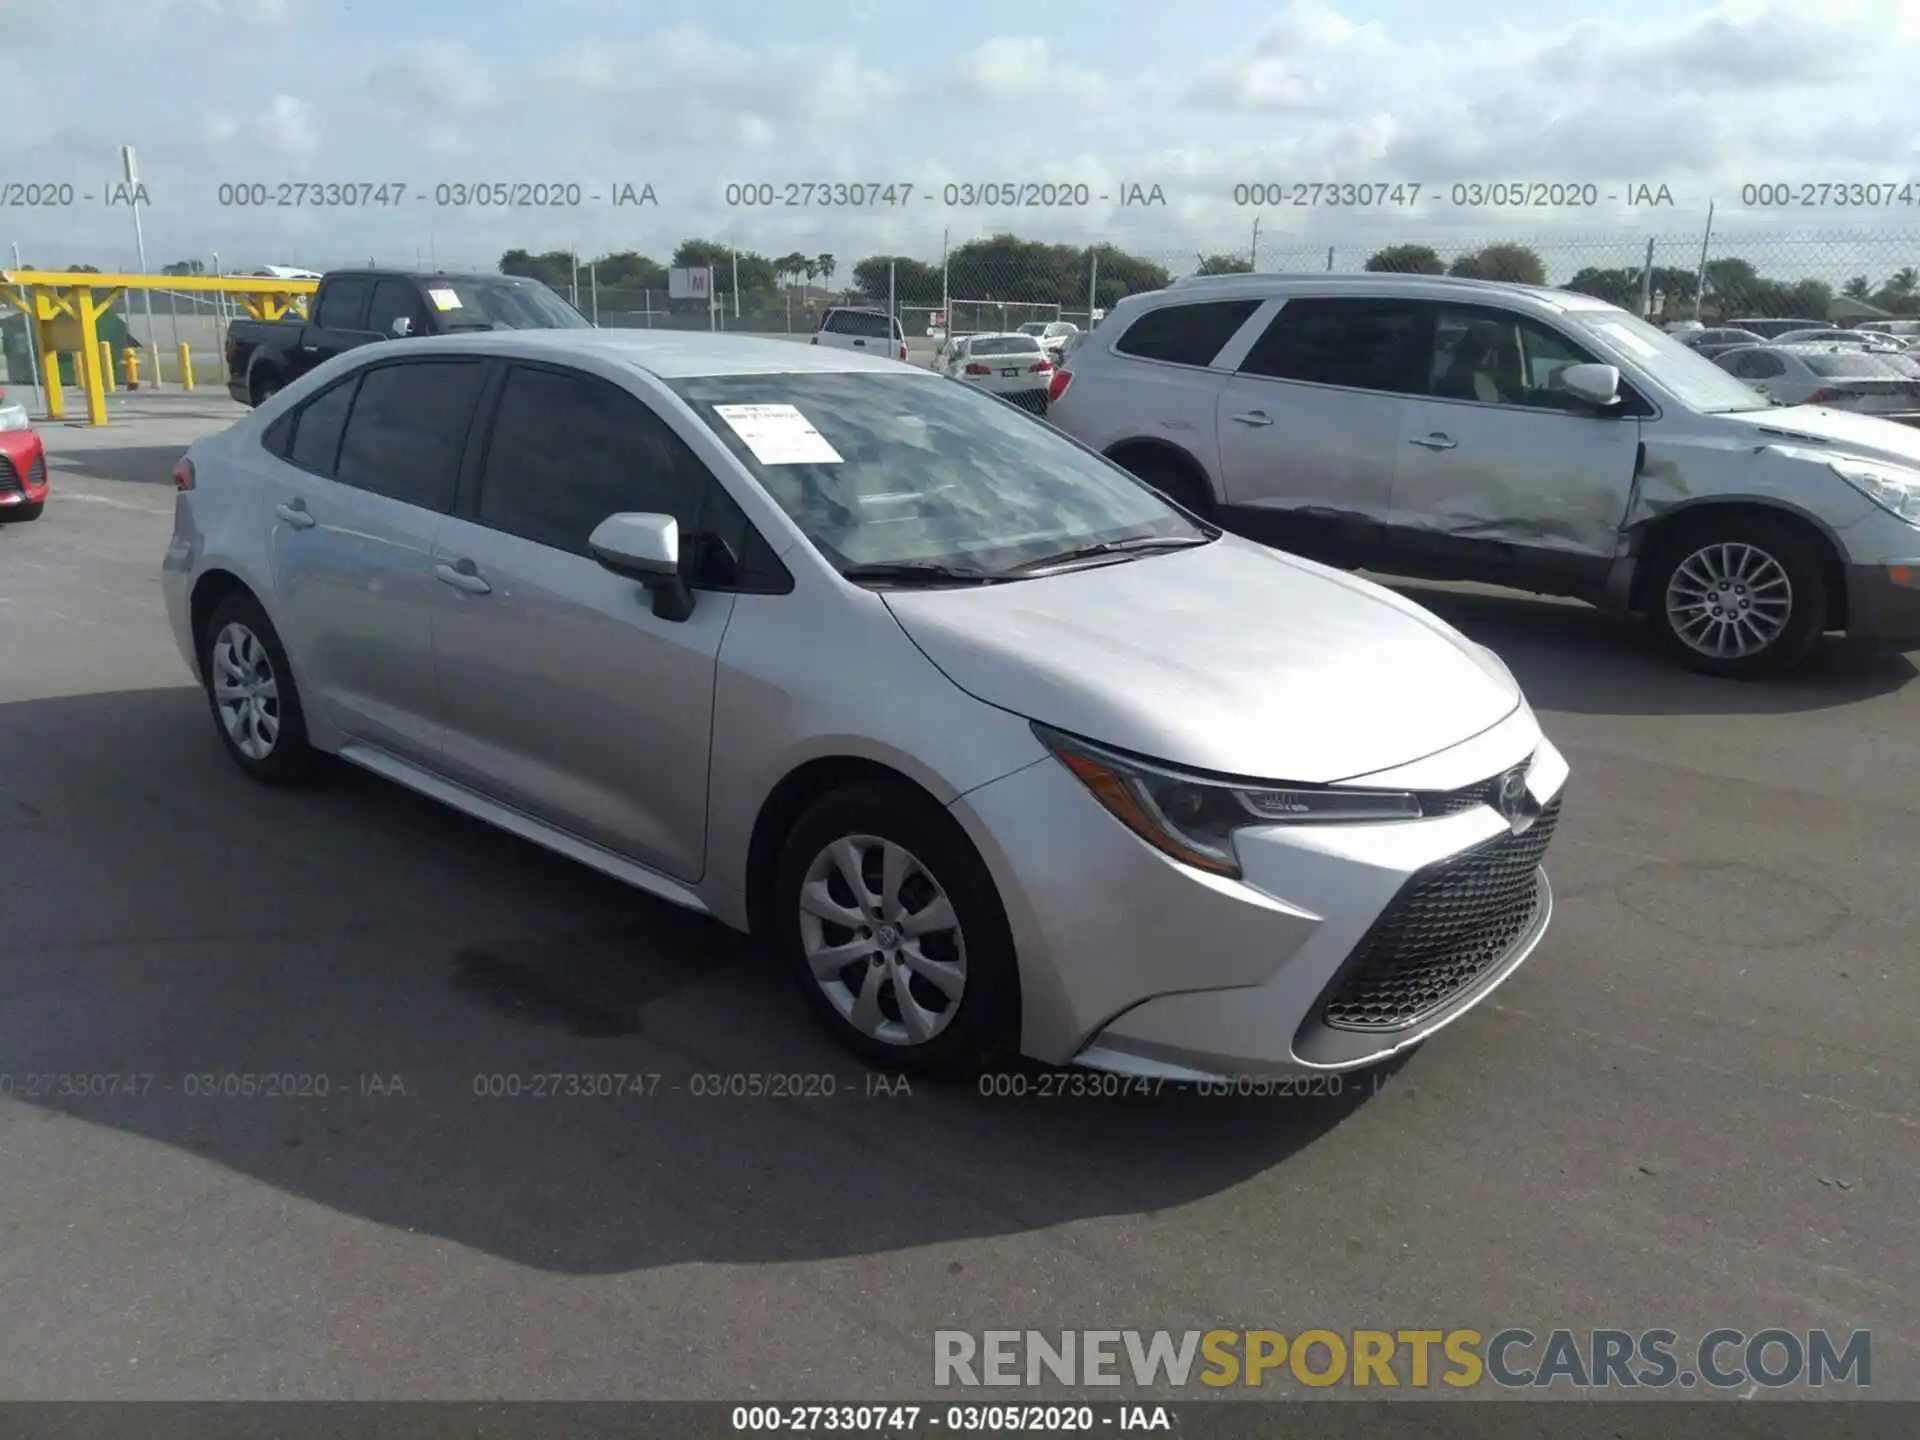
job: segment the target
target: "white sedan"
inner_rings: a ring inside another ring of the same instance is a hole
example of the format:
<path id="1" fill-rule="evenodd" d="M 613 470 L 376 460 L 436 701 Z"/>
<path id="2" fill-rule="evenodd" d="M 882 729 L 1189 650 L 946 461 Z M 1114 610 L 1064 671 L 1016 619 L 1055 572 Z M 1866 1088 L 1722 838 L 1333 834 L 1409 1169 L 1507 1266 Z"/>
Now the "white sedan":
<path id="1" fill-rule="evenodd" d="M 1878 353 L 1854 346 L 1834 344 L 1770 344 L 1740 347 L 1714 356 L 1714 362 L 1770 399 L 1786 405 L 1821 405 L 1911 424 L 1920 423 L 1920 361 L 1901 353 Z"/>
<path id="2" fill-rule="evenodd" d="M 960 337 L 943 346 L 935 362 L 935 371 L 1037 412 L 1044 412 L 1055 366 L 1037 338 L 1020 333 L 987 333 Z"/>

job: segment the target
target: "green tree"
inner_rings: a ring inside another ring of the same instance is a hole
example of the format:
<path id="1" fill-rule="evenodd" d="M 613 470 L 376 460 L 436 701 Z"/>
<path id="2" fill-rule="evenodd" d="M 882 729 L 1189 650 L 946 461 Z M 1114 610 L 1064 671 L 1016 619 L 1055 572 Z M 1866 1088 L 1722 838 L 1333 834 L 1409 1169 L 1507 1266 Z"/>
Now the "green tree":
<path id="1" fill-rule="evenodd" d="M 1446 273 L 1446 264 L 1435 250 L 1429 246 L 1416 244 L 1402 244 L 1385 247 L 1368 258 L 1364 267 L 1366 271 L 1379 272 L 1438 275 Z"/>
<path id="2" fill-rule="evenodd" d="M 814 258 L 819 272 L 825 283 L 830 284 L 837 267 L 836 257 L 830 253 L 823 253 Z"/>
<path id="3" fill-rule="evenodd" d="M 777 278 L 790 285 L 797 283 L 806 270 L 808 257 L 796 251 L 780 257 L 773 262 Z"/>
<path id="4" fill-rule="evenodd" d="M 1705 280 L 1703 304 L 1712 307 L 1718 317 L 1724 319 L 1753 313 L 1760 308 L 1756 302 L 1770 282 L 1763 282 L 1752 263 L 1737 256 L 1708 261 L 1704 268 Z"/>
<path id="5" fill-rule="evenodd" d="M 520 248 L 503 253 L 498 268 L 502 274 L 532 278 L 564 294 L 572 283 L 574 258 L 569 251 L 550 251 L 535 255 Z"/>
<path id="6" fill-rule="evenodd" d="M 1866 276 L 1857 275 L 1846 281 L 1841 292 L 1844 296 L 1857 301 L 1869 302 L 1873 290 Z"/>
<path id="7" fill-rule="evenodd" d="M 943 301 L 941 273 L 937 266 L 905 256 L 876 255 L 863 258 L 855 263 L 852 272 L 852 285 L 864 295 L 876 301 L 884 301 L 888 295 L 890 278 L 897 303 L 910 306 L 938 305 Z"/>
<path id="8" fill-rule="evenodd" d="M 1545 285 L 1546 279 L 1544 263 L 1533 249 L 1516 243 L 1500 243 L 1458 256 L 1449 269 L 1450 274 L 1461 277 L 1537 285 Z"/>
<path id="9" fill-rule="evenodd" d="M 1909 265 L 1897 271 L 1874 295 L 1871 303 L 1895 313 L 1910 314 L 1920 310 L 1920 271 Z"/>
<path id="10" fill-rule="evenodd" d="M 196 258 L 171 263 L 163 266 L 161 271 L 162 275 L 181 276 L 197 276 L 205 274 L 205 264 Z"/>
<path id="11" fill-rule="evenodd" d="M 67 273 L 103 273 L 98 266 L 83 264 L 74 264 L 67 267 Z"/>
<path id="12" fill-rule="evenodd" d="M 668 285 L 667 268 L 651 258 L 632 251 L 619 251 L 600 256 L 591 263 L 599 287 L 630 290 L 664 290 Z"/>
<path id="13" fill-rule="evenodd" d="M 1200 257 L 1200 262 L 1195 273 L 1199 275 L 1214 275 L 1252 273 L 1252 262 L 1247 258 L 1229 254 L 1215 254 Z"/>
<path id="14" fill-rule="evenodd" d="M 725 243 L 693 238 L 681 242 L 672 255 L 671 263 L 674 268 L 711 268 L 715 291 L 731 291 L 736 273 L 741 294 L 778 289 L 774 263 L 765 256 L 749 251 L 736 252 Z"/>

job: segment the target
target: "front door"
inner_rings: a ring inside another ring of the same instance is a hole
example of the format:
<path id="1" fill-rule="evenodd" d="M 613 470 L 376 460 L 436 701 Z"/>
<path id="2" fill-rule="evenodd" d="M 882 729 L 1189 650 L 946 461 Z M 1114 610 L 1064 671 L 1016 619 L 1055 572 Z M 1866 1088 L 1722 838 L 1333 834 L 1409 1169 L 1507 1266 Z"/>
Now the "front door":
<path id="1" fill-rule="evenodd" d="M 703 872 L 712 707 L 718 651 L 735 601 L 730 593 L 700 593 L 685 621 L 657 617 L 647 588 L 604 569 L 588 555 L 587 537 L 613 513 L 666 513 L 680 520 L 683 537 L 694 534 L 710 474 L 640 398 L 602 378 L 561 367 L 514 365 L 505 379 L 479 471 L 477 493 L 439 530 L 433 559 L 441 593 L 431 627 L 447 730 L 442 767 L 452 778 L 580 837 L 683 880 L 696 882 Z"/>
<path id="2" fill-rule="evenodd" d="M 1400 457 L 1393 490 L 1389 539 L 1397 557 L 1414 570 L 1500 580 L 1578 594 L 1599 581 L 1613 558 L 1635 478 L 1640 432 L 1638 399 L 1628 392 L 1613 413 L 1601 413 L 1557 386 L 1560 371 L 1595 358 L 1542 321 L 1490 306 L 1437 306 L 1424 395 L 1406 401 L 1397 438 Z"/>

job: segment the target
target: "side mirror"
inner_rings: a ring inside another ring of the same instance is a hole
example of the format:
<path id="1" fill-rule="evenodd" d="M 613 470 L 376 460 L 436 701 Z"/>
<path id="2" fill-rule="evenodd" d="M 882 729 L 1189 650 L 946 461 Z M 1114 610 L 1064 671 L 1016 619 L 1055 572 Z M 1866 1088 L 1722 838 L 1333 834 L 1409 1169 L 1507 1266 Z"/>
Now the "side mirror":
<path id="1" fill-rule="evenodd" d="M 1608 408 L 1620 404 L 1620 372 L 1615 366 L 1600 364 L 1577 364 L 1568 367 L 1560 373 L 1559 380 L 1562 388 L 1579 400 L 1600 408 Z"/>
<path id="2" fill-rule="evenodd" d="M 652 591 L 656 617 L 681 622 L 691 614 L 693 602 L 680 566 L 680 534 L 676 518 L 658 513 L 620 513 L 603 520 L 589 536 L 588 547 L 598 563 L 611 572 L 636 581 Z"/>
<path id="3" fill-rule="evenodd" d="M 395 317 L 390 326 L 390 333 L 393 338 L 404 338 L 412 334 L 412 322 L 410 318 L 405 316 Z"/>

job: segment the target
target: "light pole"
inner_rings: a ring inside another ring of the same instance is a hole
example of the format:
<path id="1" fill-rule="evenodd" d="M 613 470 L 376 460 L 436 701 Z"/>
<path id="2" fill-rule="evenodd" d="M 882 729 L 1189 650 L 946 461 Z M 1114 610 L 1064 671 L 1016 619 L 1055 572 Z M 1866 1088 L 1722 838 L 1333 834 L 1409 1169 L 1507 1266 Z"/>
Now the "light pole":
<path id="1" fill-rule="evenodd" d="M 26 319 L 25 330 L 29 352 L 29 360 L 34 390 L 36 411 L 42 410 L 44 402 L 37 347 L 37 311 L 22 309 Z M 23 268 L 18 243 L 14 242 L 12 246 L 13 268 L 18 270 Z M 28 293 L 23 286 L 19 293 L 23 299 L 28 298 Z"/>
<path id="2" fill-rule="evenodd" d="M 135 152 L 132 146 L 122 146 L 123 172 L 130 191 L 140 270 L 144 277 L 148 271 L 139 201 L 139 185 Z M 144 287 L 143 293 L 148 329 L 148 340 L 152 354 L 155 390 L 161 389 L 158 337 L 151 301 L 151 287 Z M 107 379 L 110 388 L 111 382 L 110 375 Z"/>

